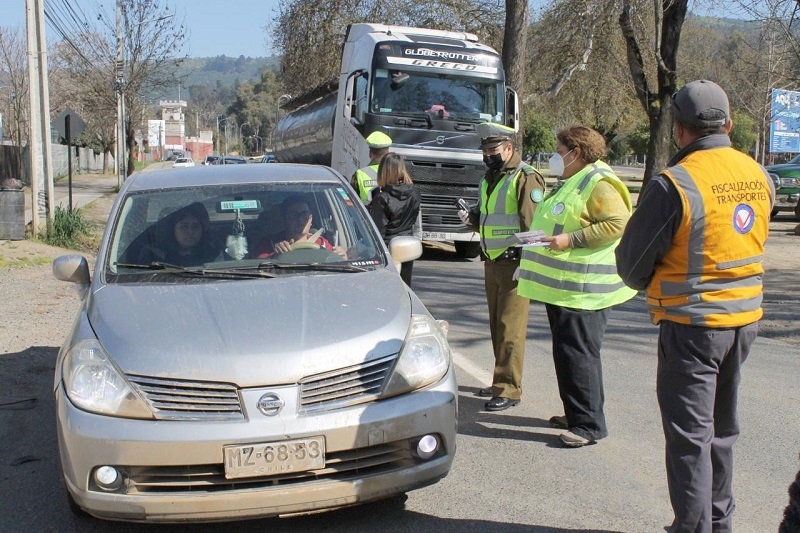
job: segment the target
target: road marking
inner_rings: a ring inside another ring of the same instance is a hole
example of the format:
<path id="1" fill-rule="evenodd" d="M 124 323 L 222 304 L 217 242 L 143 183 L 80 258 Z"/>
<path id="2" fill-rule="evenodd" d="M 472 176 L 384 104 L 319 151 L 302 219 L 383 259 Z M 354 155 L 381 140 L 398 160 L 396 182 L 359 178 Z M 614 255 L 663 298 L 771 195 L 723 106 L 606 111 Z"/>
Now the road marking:
<path id="1" fill-rule="evenodd" d="M 459 368 L 480 383 L 492 384 L 493 373 L 485 370 L 468 359 L 458 352 L 453 351 L 451 353 L 453 361 Z"/>

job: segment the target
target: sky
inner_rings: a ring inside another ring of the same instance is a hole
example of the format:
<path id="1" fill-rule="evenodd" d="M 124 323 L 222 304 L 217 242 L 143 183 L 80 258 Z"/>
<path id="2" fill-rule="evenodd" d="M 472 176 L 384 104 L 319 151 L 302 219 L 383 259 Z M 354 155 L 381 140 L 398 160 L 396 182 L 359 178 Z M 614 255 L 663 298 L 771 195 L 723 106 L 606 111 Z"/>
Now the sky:
<path id="1" fill-rule="evenodd" d="M 272 48 L 267 46 L 267 33 L 264 29 L 268 22 L 276 16 L 279 0 L 165 0 L 165 4 L 174 8 L 178 19 L 185 18 L 190 34 L 184 53 L 191 57 L 210 57 L 224 55 L 231 57 L 260 57 L 272 55 Z M 0 0 L 2 7 L 0 17 L 0 26 L 20 26 L 24 31 L 26 19 L 25 0 Z M 101 5 L 109 15 L 114 16 L 115 1 L 111 0 L 48 0 L 48 3 L 61 5 L 65 3 L 81 7 L 84 12 L 93 12 L 97 4 Z M 49 40 L 54 38 L 55 32 L 48 25 L 45 30 Z"/>

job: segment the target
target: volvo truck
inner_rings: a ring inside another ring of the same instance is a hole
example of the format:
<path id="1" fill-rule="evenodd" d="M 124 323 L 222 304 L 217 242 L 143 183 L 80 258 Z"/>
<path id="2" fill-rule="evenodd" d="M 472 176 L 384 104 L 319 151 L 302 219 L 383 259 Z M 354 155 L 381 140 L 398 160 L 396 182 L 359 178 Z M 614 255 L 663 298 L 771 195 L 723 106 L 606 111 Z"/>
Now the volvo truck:
<path id="1" fill-rule="evenodd" d="M 282 107 L 286 112 L 273 131 L 273 150 L 278 162 L 313 163 L 331 166 L 349 178 L 358 169 L 370 163 L 365 138 L 378 129 L 393 138 L 392 151 L 402 156 L 415 184 L 421 192 L 422 238 L 428 241 L 453 241 L 457 255 L 474 258 L 480 253 L 479 235 L 464 226 L 457 214 L 459 199 L 473 205 L 478 202 L 480 180 L 485 172 L 476 126 L 483 122 L 500 123 L 519 130 L 518 102 L 516 93 L 506 86 L 501 58 L 495 50 L 483 44 L 471 33 L 360 23 L 349 25 L 343 47 L 339 79 L 321 85 L 309 92 L 287 101 Z"/>

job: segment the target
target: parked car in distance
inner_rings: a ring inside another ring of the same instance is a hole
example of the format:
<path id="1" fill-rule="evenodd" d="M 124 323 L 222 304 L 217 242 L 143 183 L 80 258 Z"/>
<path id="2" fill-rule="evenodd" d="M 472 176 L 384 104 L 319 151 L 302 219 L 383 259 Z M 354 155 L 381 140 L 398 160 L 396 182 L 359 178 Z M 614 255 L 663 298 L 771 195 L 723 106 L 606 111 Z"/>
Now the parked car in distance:
<path id="1" fill-rule="evenodd" d="M 173 151 L 169 153 L 168 153 L 165 159 L 165 161 L 174 161 L 184 156 L 183 152 L 177 151 Z"/>
<path id="2" fill-rule="evenodd" d="M 784 164 L 769 165 L 765 167 L 770 174 L 775 184 L 776 192 L 775 204 L 772 211 L 771 216 L 775 216 L 780 212 L 793 212 L 798 220 L 800 220 L 800 154 Z"/>
<path id="3" fill-rule="evenodd" d="M 275 163 L 278 161 L 277 160 L 274 154 L 267 154 L 262 157 L 260 162 L 263 163 Z"/>
<path id="4" fill-rule="evenodd" d="M 87 260 L 81 255 L 60 256 L 53 263 L 54 277 L 77 285 L 81 300 L 77 318 L 55 361 L 54 397 L 61 469 L 71 510 L 105 519 L 144 522 L 207 522 L 312 512 L 391 497 L 437 482 L 449 473 L 456 448 L 458 390 L 444 323 L 435 320 L 399 275 L 398 263 L 418 258 L 422 252 L 421 241 L 409 236 L 394 237 L 386 248 L 370 216 L 343 176 L 326 166 L 272 164 L 154 171 L 134 174 L 123 183 L 106 228 L 91 277 Z M 305 237 L 280 254 L 274 247 L 297 223 Z"/>
<path id="5" fill-rule="evenodd" d="M 203 162 L 203 165 L 213 165 L 219 158 L 219 156 L 213 155 L 210 155 L 206 156 Z"/>
<path id="6" fill-rule="evenodd" d="M 217 159 L 213 164 L 217 165 L 240 164 L 247 164 L 247 160 L 245 158 L 237 156 L 222 156 Z"/>
<path id="7" fill-rule="evenodd" d="M 177 158 L 174 162 L 172 166 L 173 168 L 188 167 L 194 167 L 195 165 L 193 160 L 189 158 Z"/>

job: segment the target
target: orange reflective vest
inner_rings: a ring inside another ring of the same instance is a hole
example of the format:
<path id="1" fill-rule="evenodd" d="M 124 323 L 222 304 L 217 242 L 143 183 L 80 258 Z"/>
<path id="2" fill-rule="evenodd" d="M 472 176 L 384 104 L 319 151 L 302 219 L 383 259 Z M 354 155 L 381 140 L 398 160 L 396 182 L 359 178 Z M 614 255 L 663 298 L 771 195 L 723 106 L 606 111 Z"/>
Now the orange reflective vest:
<path id="1" fill-rule="evenodd" d="M 769 177 L 765 170 L 749 156 L 729 147 L 722 147 L 692 152 L 677 165 L 662 172 L 676 187 L 682 200 L 683 216 L 670 249 L 656 268 L 647 292 L 647 300 L 654 324 L 666 319 L 683 324 L 710 327 L 737 327 L 757 321 L 762 315 L 762 262 L 772 202 Z"/>

